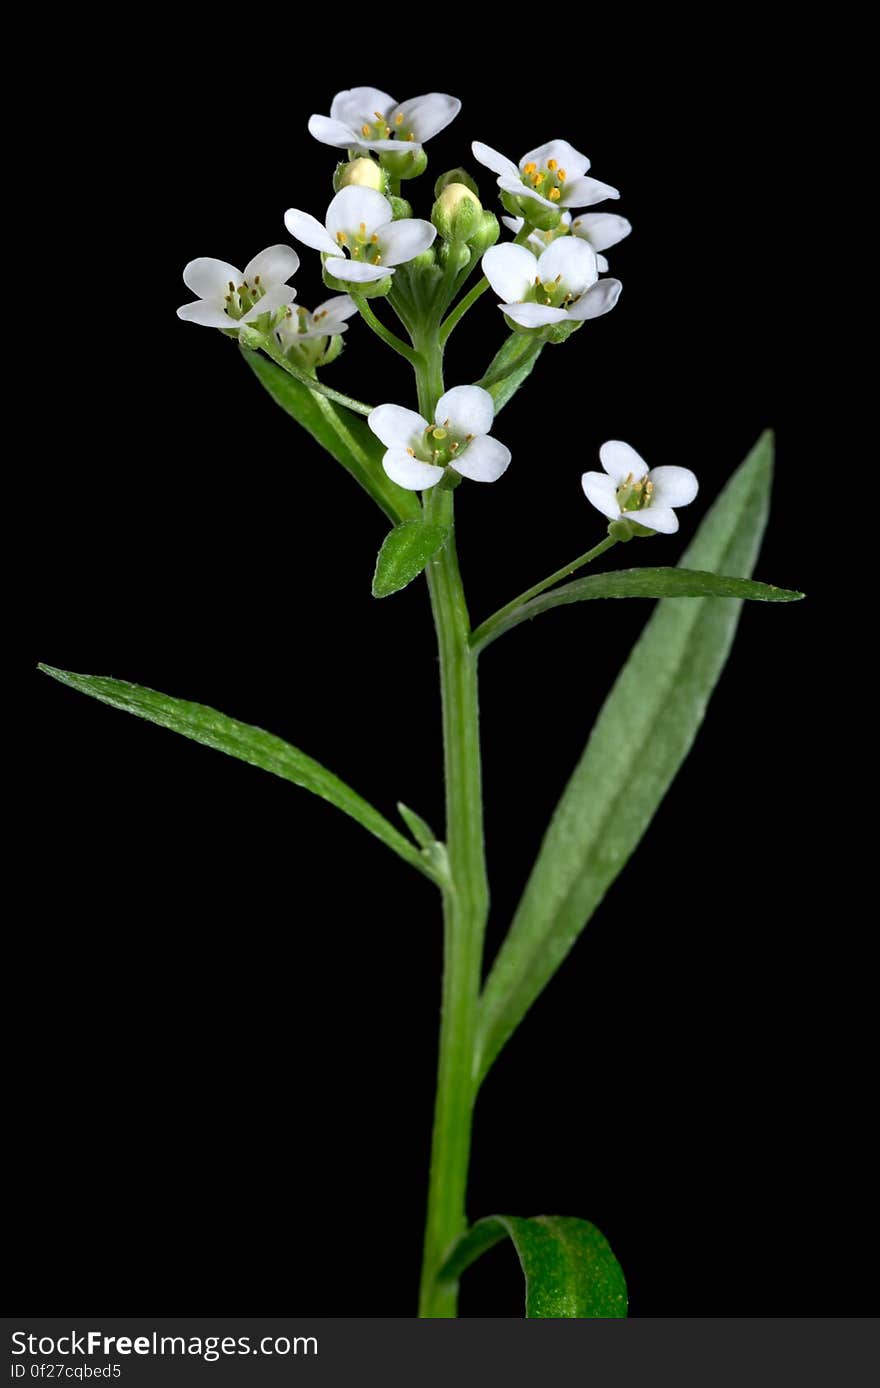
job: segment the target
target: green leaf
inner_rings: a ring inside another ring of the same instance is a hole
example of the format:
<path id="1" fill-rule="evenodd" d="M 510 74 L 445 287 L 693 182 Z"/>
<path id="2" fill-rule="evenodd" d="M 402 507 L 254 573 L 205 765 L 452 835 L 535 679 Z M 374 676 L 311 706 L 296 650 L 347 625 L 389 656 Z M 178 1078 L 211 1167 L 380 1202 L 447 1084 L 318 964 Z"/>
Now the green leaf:
<path id="1" fill-rule="evenodd" d="M 511 927 L 492 968 L 481 1000 L 478 1039 L 478 1071 L 483 1076 L 517 1025 L 559 967 L 616 876 L 632 854 L 696 737 L 710 696 L 727 659 L 742 606 L 737 599 L 697 598 L 685 603 L 669 598 L 660 601 L 604 704 L 581 759 L 555 811 Z M 772 434 L 765 433 L 716 499 L 681 562 L 700 571 L 719 569 L 746 578 L 753 569 L 768 514 L 773 459 Z"/>
<path id="2" fill-rule="evenodd" d="M 439 1274 L 439 1281 L 457 1281 L 463 1272 L 486 1251 L 507 1236 L 511 1239 L 517 1251 L 526 1281 L 526 1318 L 622 1318 L 627 1316 L 627 1290 L 623 1273 L 606 1239 L 595 1226 L 584 1220 L 558 1216 L 526 1218 L 510 1216 L 492 1216 L 479 1221 L 458 1241 Z"/>
<path id="3" fill-rule="evenodd" d="M 515 332 L 510 334 L 497 353 L 484 376 L 476 384 L 487 390 L 493 396 L 496 415 L 512 397 L 531 373 L 545 343 L 543 339 L 533 334 Z"/>
<path id="4" fill-rule="evenodd" d="M 41 664 L 38 668 L 58 681 L 114 707 L 133 714 L 272 773 L 310 791 L 331 803 L 358 822 L 407 862 L 436 881 L 436 875 L 431 863 L 384 816 L 341 780 L 299 749 L 256 727 L 239 722 L 209 707 L 173 698 L 145 687 L 106 677 L 76 674 Z"/>
<path id="5" fill-rule="evenodd" d="M 678 568 L 646 568 L 611 571 L 588 576 L 540 595 L 510 613 L 481 639 L 480 628 L 474 634 L 474 649 L 481 650 L 506 631 L 552 608 L 570 603 L 599 598 L 730 597 L 770 602 L 789 602 L 803 599 L 802 593 L 754 581 L 724 575 Z"/>
<path id="6" fill-rule="evenodd" d="M 382 598 L 400 590 L 412 582 L 424 569 L 433 556 L 442 548 L 448 538 L 448 527 L 418 520 L 409 520 L 394 529 L 386 536 L 378 555 L 372 587 L 373 597 Z"/>
<path id="7" fill-rule="evenodd" d="M 259 352 L 246 350 L 242 354 L 252 370 L 275 401 L 311 434 L 313 438 L 350 472 L 395 524 L 420 514 L 420 505 L 415 494 L 397 486 L 385 473 L 381 461 L 385 449 L 361 417 L 309 389 Z"/>
<path id="8" fill-rule="evenodd" d="M 421 848 L 426 849 L 431 847 L 438 842 L 437 836 L 425 820 L 402 802 L 398 802 L 397 808 L 400 815 Z"/>

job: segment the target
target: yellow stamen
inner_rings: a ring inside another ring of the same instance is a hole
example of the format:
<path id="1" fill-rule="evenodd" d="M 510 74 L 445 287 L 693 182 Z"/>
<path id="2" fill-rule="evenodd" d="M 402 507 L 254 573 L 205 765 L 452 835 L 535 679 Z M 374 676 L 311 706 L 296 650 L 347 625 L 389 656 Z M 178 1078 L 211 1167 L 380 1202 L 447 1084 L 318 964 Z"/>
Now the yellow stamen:
<path id="1" fill-rule="evenodd" d="M 371 243 L 375 244 L 378 243 L 379 238 L 377 233 L 373 233 L 371 237 Z"/>
<path id="2" fill-rule="evenodd" d="M 377 252 L 373 258 L 371 263 L 374 265 L 379 265 L 381 260 L 381 255 Z"/>
<path id="3" fill-rule="evenodd" d="M 361 129 L 362 136 L 369 136 L 371 132 L 371 128 L 368 124 L 364 124 Z"/>
<path id="4" fill-rule="evenodd" d="M 525 165 L 523 171 L 527 175 L 531 175 L 535 173 L 537 167 L 535 163 L 531 161 Z"/>
<path id="5" fill-rule="evenodd" d="M 361 222 L 360 227 L 360 234 L 362 238 L 366 238 L 366 227 L 365 222 Z"/>
<path id="6" fill-rule="evenodd" d="M 474 436 L 474 434 L 470 433 L 466 435 L 466 437 L 465 442 L 468 443 L 473 440 Z"/>
<path id="7" fill-rule="evenodd" d="M 415 137 L 414 136 L 414 132 L 407 133 L 406 140 L 409 142 L 413 142 Z"/>
<path id="8" fill-rule="evenodd" d="M 414 450 L 410 447 L 406 449 L 407 454 L 411 457 L 415 457 L 415 455 Z"/>
<path id="9" fill-rule="evenodd" d="M 558 201 L 561 195 L 559 188 L 552 188 L 549 193 L 549 197 L 551 201 Z"/>
<path id="10" fill-rule="evenodd" d="M 256 275 L 254 281 L 255 286 L 259 285 L 261 279 L 260 275 Z"/>
<path id="11" fill-rule="evenodd" d="M 559 183 L 564 183 L 567 176 L 566 170 L 560 168 L 557 173 L 557 179 Z"/>
<path id="12" fill-rule="evenodd" d="M 402 125 L 404 118 L 403 113 L 398 113 L 395 118 L 395 124 L 398 126 Z"/>
<path id="13" fill-rule="evenodd" d="M 558 167 L 556 159 L 550 159 L 547 166 L 549 171 L 554 171 Z"/>
<path id="14" fill-rule="evenodd" d="M 341 231 L 337 231 L 336 238 L 339 244 L 345 244 L 347 240 L 346 232 Z"/>

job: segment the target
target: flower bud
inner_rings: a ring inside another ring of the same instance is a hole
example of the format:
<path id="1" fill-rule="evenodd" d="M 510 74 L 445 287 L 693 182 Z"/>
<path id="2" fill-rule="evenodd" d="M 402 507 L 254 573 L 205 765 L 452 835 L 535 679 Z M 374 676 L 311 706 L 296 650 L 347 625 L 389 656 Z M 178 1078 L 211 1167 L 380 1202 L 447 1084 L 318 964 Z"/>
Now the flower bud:
<path id="1" fill-rule="evenodd" d="M 338 165 L 333 179 L 334 191 L 339 192 L 343 187 L 352 186 L 368 187 L 384 194 L 387 186 L 387 176 L 379 164 L 369 157 L 354 158 L 350 163 Z"/>
<path id="2" fill-rule="evenodd" d="M 446 187 L 455 184 L 460 184 L 468 189 L 478 198 L 480 192 L 475 181 L 467 171 L 462 168 L 456 168 L 445 173 L 436 180 L 434 191 L 435 198 L 439 198 Z"/>
<path id="3" fill-rule="evenodd" d="M 383 152 L 380 157 L 382 167 L 391 179 L 407 180 L 421 175 L 427 167 L 427 155 L 419 145 L 408 149 L 405 143 L 401 141 L 401 152 L 393 151 Z"/>
<path id="4" fill-rule="evenodd" d="M 452 242 L 467 242 L 478 229 L 483 211 L 481 204 L 469 187 L 460 183 L 449 183 L 442 191 L 433 206 L 431 220 L 444 240 Z"/>
<path id="5" fill-rule="evenodd" d="M 388 196 L 388 200 L 392 208 L 392 218 L 394 221 L 411 218 L 413 214 L 413 210 L 411 205 L 406 199 L 395 196 Z"/>
<path id="6" fill-rule="evenodd" d="M 441 242 L 439 249 L 439 261 L 445 267 L 449 266 L 451 262 L 456 274 L 465 269 L 471 262 L 471 253 L 468 247 L 463 242 Z"/>
<path id="7" fill-rule="evenodd" d="M 474 255 L 479 256 L 496 243 L 500 235 L 500 227 L 497 217 L 491 212 L 484 210 L 478 223 L 475 231 L 470 238 L 469 244 Z"/>

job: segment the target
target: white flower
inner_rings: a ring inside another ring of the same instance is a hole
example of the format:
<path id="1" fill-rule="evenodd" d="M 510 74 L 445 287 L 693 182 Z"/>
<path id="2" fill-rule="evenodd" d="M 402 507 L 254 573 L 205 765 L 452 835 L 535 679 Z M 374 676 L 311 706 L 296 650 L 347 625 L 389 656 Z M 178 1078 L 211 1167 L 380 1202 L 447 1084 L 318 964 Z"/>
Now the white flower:
<path id="1" fill-rule="evenodd" d="M 227 262 L 209 257 L 201 257 L 189 262 L 183 272 L 184 283 L 200 298 L 177 309 L 177 315 L 181 319 L 224 330 L 237 329 L 242 323 L 251 325 L 268 313 L 275 319 L 279 310 L 293 301 L 297 291 L 284 282 L 299 268 L 299 256 L 290 246 L 275 245 L 261 252 L 248 263 L 243 272 Z"/>
<path id="2" fill-rule="evenodd" d="M 606 273 L 609 268 L 608 261 L 600 252 L 616 244 L 629 235 L 632 229 L 631 223 L 625 218 L 616 214 L 604 213 L 581 213 L 574 221 L 570 212 L 564 212 L 557 228 L 546 231 L 534 230 L 528 238 L 527 244 L 539 255 L 558 237 L 571 234 L 587 241 L 597 254 L 597 266 L 600 273 Z M 524 218 L 504 216 L 500 221 L 518 236 L 524 225 Z"/>
<path id="3" fill-rule="evenodd" d="M 482 269 L 491 286 L 504 302 L 500 306 L 507 316 L 525 327 L 541 327 L 568 320 L 577 321 L 598 317 L 614 307 L 622 288 L 619 280 L 611 278 L 598 282 L 598 267 L 595 251 L 584 241 L 568 236 L 553 241 L 539 258 L 525 246 L 508 243 L 490 248 L 483 256 Z"/>
<path id="4" fill-rule="evenodd" d="M 646 463 L 630 445 L 618 440 L 604 442 L 600 449 L 600 458 L 605 472 L 586 472 L 581 479 L 584 492 L 591 504 L 610 520 L 629 519 L 651 530 L 666 534 L 675 533 L 680 526 L 673 508 L 686 505 L 693 501 L 698 491 L 698 480 L 691 470 L 678 466 L 663 466 L 649 470 Z"/>
<path id="5" fill-rule="evenodd" d="M 313 313 L 299 305 L 278 325 L 277 334 L 283 347 L 300 345 L 303 341 L 335 336 L 348 330 L 347 319 L 357 312 L 357 306 L 349 295 L 339 295 L 324 301 Z"/>
<path id="6" fill-rule="evenodd" d="M 374 409 L 367 418 L 368 425 L 386 447 L 383 463 L 386 473 L 400 486 L 410 490 L 424 490 L 440 482 L 448 465 L 463 476 L 475 481 L 492 482 L 502 476 L 510 461 L 510 450 L 488 434 L 494 420 L 494 402 L 488 391 L 476 386 L 458 386 L 447 391 L 438 401 L 432 425 L 416 412 L 394 404 L 384 404 Z"/>
<path id="7" fill-rule="evenodd" d="M 400 150 L 402 144 L 417 148 L 445 128 L 459 112 L 462 103 L 457 99 L 441 93 L 430 93 L 398 104 L 388 93 L 369 87 L 360 87 L 338 93 L 332 102 L 330 117 L 313 114 L 308 123 L 309 132 L 319 141 L 333 147 L 364 151 L 390 152 Z"/>
<path id="8" fill-rule="evenodd" d="M 418 219 L 393 220 L 392 204 L 374 189 L 349 185 L 336 194 L 329 206 L 325 226 L 310 214 L 291 208 L 285 214 L 285 226 L 296 239 L 330 257 L 325 263 L 327 271 L 337 279 L 363 283 L 381 280 L 394 273 L 394 267 L 412 259 L 429 248 L 436 236 L 436 230 L 429 222 Z M 343 258 L 346 250 L 352 259 Z"/>
<path id="9" fill-rule="evenodd" d="M 584 176 L 590 165 L 589 160 L 564 140 L 553 140 L 525 154 L 518 165 L 486 144 L 474 141 L 472 148 L 475 158 L 498 175 L 497 181 L 499 189 L 516 197 L 532 199 L 547 207 L 572 209 L 590 206 L 608 198 L 619 198 L 619 192 L 608 184 Z"/>

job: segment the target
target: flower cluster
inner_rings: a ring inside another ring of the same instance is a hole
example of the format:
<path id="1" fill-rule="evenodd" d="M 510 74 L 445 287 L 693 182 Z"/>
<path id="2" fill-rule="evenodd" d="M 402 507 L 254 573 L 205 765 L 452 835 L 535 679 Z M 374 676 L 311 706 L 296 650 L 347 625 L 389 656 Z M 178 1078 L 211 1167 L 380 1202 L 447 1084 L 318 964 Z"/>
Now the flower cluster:
<path id="1" fill-rule="evenodd" d="M 432 331 L 436 337 L 442 315 L 477 263 L 500 301 L 498 305 L 513 331 L 556 343 L 614 307 L 622 290 L 603 253 L 630 235 L 630 222 L 615 213 L 583 210 L 619 196 L 615 188 L 588 175 L 590 161 L 566 140 L 554 139 L 527 152 L 517 163 L 484 143 L 472 144 L 474 158 L 494 173 L 506 215 L 500 219 L 515 239 L 498 245 L 499 219 L 483 209 L 474 180 L 464 168 L 450 171 L 437 181 L 431 221 L 416 218 L 400 195 L 400 181 L 421 174 L 427 162 L 423 144 L 446 128 L 461 108 L 457 98 L 434 92 L 402 102 L 376 87 L 359 87 L 336 94 L 328 116 L 313 114 L 307 128 L 319 142 L 347 151 L 348 164 L 337 166 L 333 196 L 322 221 L 301 208 L 289 208 L 283 219 L 290 236 L 321 255 L 324 283 L 337 293 L 312 312 L 293 303 L 297 293 L 288 282 L 300 265 L 293 248 L 277 244 L 258 254 L 242 271 L 225 261 L 199 257 L 185 266 L 184 281 L 199 298 L 178 310 L 179 317 L 241 337 L 246 347 L 262 347 L 291 372 L 314 375 L 339 355 L 349 319 L 358 311 L 384 340 L 415 362 L 421 349 L 418 312 L 435 312 Z M 389 477 L 402 488 L 424 492 L 447 478 L 492 482 L 504 475 L 511 452 L 490 434 L 496 408 L 490 390 L 462 384 L 442 393 L 434 409 L 422 414 L 390 402 L 371 410 L 367 424 L 385 446 L 383 465 Z M 583 473 L 583 493 L 613 524 L 628 522 L 631 533 L 674 532 L 678 525 L 674 510 L 696 496 L 697 480 L 687 469 L 669 466 L 651 470 L 627 443 L 608 441 L 599 450 L 604 472 Z M 384 295 L 412 336 L 412 351 L 379 322 L 365 301 Z M 480 291 L 478 286 L 450 313 L 449 330 Z M 408 272 L 399 291 L 395 277 L 404 267 Z"/>

